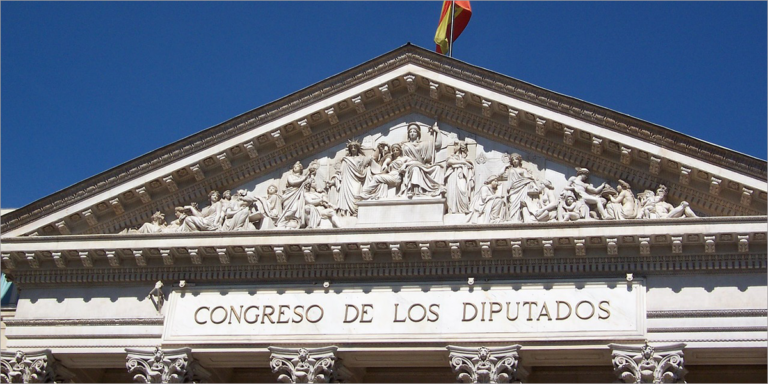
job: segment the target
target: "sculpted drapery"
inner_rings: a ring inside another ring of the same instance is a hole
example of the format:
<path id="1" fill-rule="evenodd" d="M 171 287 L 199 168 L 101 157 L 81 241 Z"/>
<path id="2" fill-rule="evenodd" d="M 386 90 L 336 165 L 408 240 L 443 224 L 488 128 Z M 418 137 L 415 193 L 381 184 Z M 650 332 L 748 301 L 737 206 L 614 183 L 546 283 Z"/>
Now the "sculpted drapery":
<path id="1" fill-rule="evenodd" d="M 299 228 L 305 221 L 305 189 L 304 184 L 313 182 L 316 166 L 313 162 L 305 172 L 301 163 L 297 162 L 287 176 L 285 189 L 282 194 L 281 199 L 283 201 L 282 212 L 277 220 L 276 226 L 279 228 Z"/>
<path id="2" fill-rule="evenodd" d="M 489 177 L 478 193 L 471 202 L 471 214 L 469 218 L 469 222 L 475 224 L 482 224 L 499 223 L 503 221 L 504 212 L 504 197 L 498 189 L 498 176 L 493 176 Z"/>
<path id="3" fill-rule="evenodd" d="M 412 123 L 407 126 L 408 137 L 408 141 L 402 143 L 403 156 L 407 159 L 405 163 L 405 172 L 402 183 L 403 184 L 402 193 L 409 197 L 420 195 L 436 196 L 440 194 L 442 187 L 442 167 L 438 164 L 434 164 L 435 150 L 441 148 L 442 139 L 436 122 L 429 130 L 429 137 L 422 141 L 421 129 L 419 125 Z"/>
<path id="4" fill-rule="evenodd" d="M 209 206 L 199 210 L 196 203 L 175 208 L 176 220 L 166 224 L 164 212 L 155 212 L 150 221 L 137 228 L 127 228 L 119 233 L 197 232 L 202 231 L 240 231 L 277 228 L 290 229 L 328 227 L 353 227 L 357 225 L 358 207 L 361 200 L 395 200 L 379 204 L 364 204 L 375 212 L 383 205 L 398 205 L 397 201 L 421 197 L 444 197 L 444 214 L 457 215 L 445 218 L 446 225 L 464 222 L 476 224 L 593 220 L 655 219 L 697 216 L 685 200 L 674 206 L 666 201 L 667 188 L 661 184 L 656 192 L 647 190 L 635 196 L 626 182 L 620 179 L 615 190 L 606 183 L 596 186 L 588 182 L 589 169 L 579 168 L 556 193 L 552 180 L 538 179 L 523 164 L 522 156 L 516 153 L 509 155 L 509 162 L 503 170 L 504 157 L 497 151 L 478 146 L 478 157 L 470 156 L 467 144 L 454 133 L 443 134 L 435 124 L 422 135 L 422 124 L 410 123 L 394 127 L 389 131 L 401 135 L 404 128 L 407 133 L 407 141 L 390 145 L 374 136 L 363 141 L 375 143 L 372 156 L 367 156 L 359 142 L 350 140 L 342 157 L 332 156 L 313 160 L 306 169 L 298 162 L 282 176 L 279 186 L 269 185 L 266 196 L 257 196 L 262 184 L 254 187 L 253 191 L 240 190 L 230 198 L 228 189 L 223 196 L 217 191 L 209 191 Z M 456 152 L 446 158 L 442 146 L 443 140 L 449 140 L 448 145 L 456 148 Z M 475 191 L 476 179 L 482 175 L 489 175 L 482 186 Z M 424 199 L 430 204 L 441 204 L 437 199 Z"/>
<path id="5" fill-rule="evenodd" d="M 529 201 L 528 194 L 533 188 L 538 189 L 535 180 L 528 170 L 522 167 L 522 156 L 514 152 L 510 157 L 510 164 L 505 170 L 505 175 L 507 179 L 506 186 L 507 196 L 507 214 L 506 219 L 512 222 L 523 222 L 523 218 L 521 208 L 523 201 Z"/>
<path id="6" fill-rule="evenodd" d="M 360 152 L 360 143 L 356 141 L 351 141 L 347 147 L 348 154 L 342 158 L 340 173 L 340 181 L 338 189 L 338 196 L 337 209 L 341 215 L 350 216 L 355 216 L 357 213 L 357 202 L 361 199 L 360 194 L 362 186 L 366 179 L 371 159 Z"/>
<path id="7" fill-rule="evenodd" d="M 461 142 L 456 153 L 447 159 L 446 164 L 445 187 L 446 185 L 446 202 L 448 213 L 454 214 L 459 213 L 465 214 L 470 213 L 470 197 L 473 191 L 475 183 L 474 177 L 475 173 L 474 168 L 474 164 L 468 158 L 468 149 L 466 143 Z"/>
<path id="8" fill-rule="evenodd" d="M 404 171 L 405 162 L 408 161 L 402 155 L 402 148 L 400 144 L 395 144 L 391 146 L 391 151 L 383 161 L 379 169 L 378 173 L 371 172 L 362 189 L 361 196 L 362 200 L 376 200 L 388 197 L 388 191 L 392 188 L 396 188 L 400 186 L 402 182 L 402 177 L 401 175 Z"/>

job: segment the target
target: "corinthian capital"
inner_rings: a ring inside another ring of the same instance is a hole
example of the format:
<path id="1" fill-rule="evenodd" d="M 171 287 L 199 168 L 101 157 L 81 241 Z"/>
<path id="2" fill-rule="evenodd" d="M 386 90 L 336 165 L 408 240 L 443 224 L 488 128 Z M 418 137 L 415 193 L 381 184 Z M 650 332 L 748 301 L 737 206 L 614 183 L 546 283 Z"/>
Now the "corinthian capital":
<path id="1" fill-rule="evenodd" d="M 683 351 L 684 343 L 652 347 L 646 343 L 642 346 L 633 346 L 613 344 L 608 344 L 612 351 L 612 359 L 615 373 L 621 382 L 630 383 L 685 383 L 684 377 L 687 372 L 684 368 Z"/>
<path id="2" fill-rule="evenodd" d="M 127 356 L 126 366 L 130 374 L 134 374 L 134 381 L 144 383 L 174 383 L 195 382 L 204 381 L 210 376 L 209 372 L 201 367 L 192 357 L 190 348 L 186 348 L 163 351 L 159 347 L 152 350 L 146 350 L 126 348 Z"/>
<path id="3" fill-rule="evenodd" d="M 56 360 L 48 349 L 26 352 L 20 351 L 12 352 L 4 351 L 0 352 L 0 382 L 5 383 L 35 383 L 58 382 L 70 382 L 74 378 L 73 374 L 61 365 Z"/>
<path id="4" fill-rule="evenodd" d="M 461 347 L 448 345 L 450 363 L 453 368 L 454 372 L 458 373 L 457 381 L 465 383 L 503 383 L 520 382 L 523 372 L 518 372 L 519 355 L 520 345 L 515 345 L 503 347 Z"/>
<path id="5" fill-rule="evenodd" d="M 270 357 L 270 363 L 273 373 L 281 373 L 278 377 L 278 382 L 291 383 L 326 383 L 330 382 L 331 377 L 336 359 L 335 353 L 337 349 L 336 345 L 319 348 L 290 348 L 270 347 L 268 348 L 272 353 Z"/>

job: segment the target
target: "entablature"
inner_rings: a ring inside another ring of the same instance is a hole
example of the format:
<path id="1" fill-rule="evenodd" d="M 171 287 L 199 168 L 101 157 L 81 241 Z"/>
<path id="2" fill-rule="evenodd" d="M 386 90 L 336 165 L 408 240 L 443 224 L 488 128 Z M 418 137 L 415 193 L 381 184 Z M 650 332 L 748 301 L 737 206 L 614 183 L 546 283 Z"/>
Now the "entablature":
<path id="1" fill-rule="evenodd" d="M 441 226 L 386 228 L 316 229 L 297 231 L 279 230 L 221 233 L 195 232 L 191 233 L 128 235 L 119 236 L 105 235 L 12 238 L 4 240 L 2 253 L 3 271 L 12 276 L 76 272 L 80 274 L 97 273 L 118 273 L 122 270 L 142 271 L 205 270 L 210 268 L 269 267 L 288 266 L 301 269 L 354 268 L 380 263 L 418 265 L 433 262 L 543 262 L 558 270 L 561 259 L 641 260 L 662 257 L 690 261 L 692 256 L 709 256 L 715 259 L 720 255 L 752 255 L 765 259 L 766 217 L 696 218 L 656 220 L 652 223 L 636 221 L 603 222 L 502 224 L 475 226 Z"/>

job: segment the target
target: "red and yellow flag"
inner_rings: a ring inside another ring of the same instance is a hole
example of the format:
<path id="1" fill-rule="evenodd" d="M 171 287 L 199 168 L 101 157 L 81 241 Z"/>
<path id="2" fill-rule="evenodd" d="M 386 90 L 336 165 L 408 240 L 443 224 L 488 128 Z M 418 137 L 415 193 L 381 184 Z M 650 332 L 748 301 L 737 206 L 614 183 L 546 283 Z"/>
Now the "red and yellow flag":
<path id="1" fill-rule="evenodd" d="M 449 37 L 451 29 L 452 18 L 450 17 L 451 5 L 452 1 L 444 1 L 438 27 L 434 39 L 436 45 L 436 51 L 443 54 L 447 53 L 449 49 Z M 472 13 L 469 1 L 455 1 L 453 24 L 453 33 L 451 41 L 455 41 L 463 31 L 470 19 Z"/>

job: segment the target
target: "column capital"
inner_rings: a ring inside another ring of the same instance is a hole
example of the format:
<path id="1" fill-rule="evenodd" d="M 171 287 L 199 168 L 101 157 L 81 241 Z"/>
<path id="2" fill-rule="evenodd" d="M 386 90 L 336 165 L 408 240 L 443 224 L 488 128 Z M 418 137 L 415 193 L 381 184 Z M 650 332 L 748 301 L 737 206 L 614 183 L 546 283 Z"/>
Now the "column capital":
<path id="1" fill-rule="evenodd" d="M 450 345 L 446 347 L 449 352 L 449 360 L 454 372 L 458 374 L 456 381 L 466 383 L 501 383 L 520 382 L 523 372 L 518 370 L 520 344 L 516 345 L 501 347 L 463 347 Z"/>
<path id="2" fill-rule="evenodd" d="M 336 359 L 335 354 L 338 348 L 335 346 L 330 346 L 318 348 L 286 348 L 270 346 L 268 348 L 272 354 L 270 356 L 270 363 L 273 373 L 281 373 L 278 377 L 278 382 L 295 383 L 329 383 L 333 372 Z"/>
<path id="3" fill-rule="evenodd" d="M 18 349 L 16 352 L 4 351 L 0 352 L 0 382 L 9 383 L 33 383 L 56 382 L 71 382 L 74 378 L 74 374 L 61 365 L 53 356 L 49 349 L 24 352 Z"/>
<path id="4" fill-rule="evenodd" d="M 134 381 L 146 383 L 170 383 L 195 382 L 205 381 L 210 377 L 210 373 L 199 365 L 196 360 L 192 357 L 190 348 L 184 348 L 164 351 L 158 347 L 153 350 L 149 350 L 126 348 L 126 367 L 130 374 L 134 374 Z"/>
<path id="5" fill-rule="evenodd" d="M 608 344 L 612 351 L 612 360 L 614 367 L 614 372 L 622 383 L 685 383 L 684 377 L 687 372 L 684 368 L 683 349 L 686 344 L 682 343 L 657 346 L 651 346 L 646 343 L 644 346 L 630 345 Z"/>

